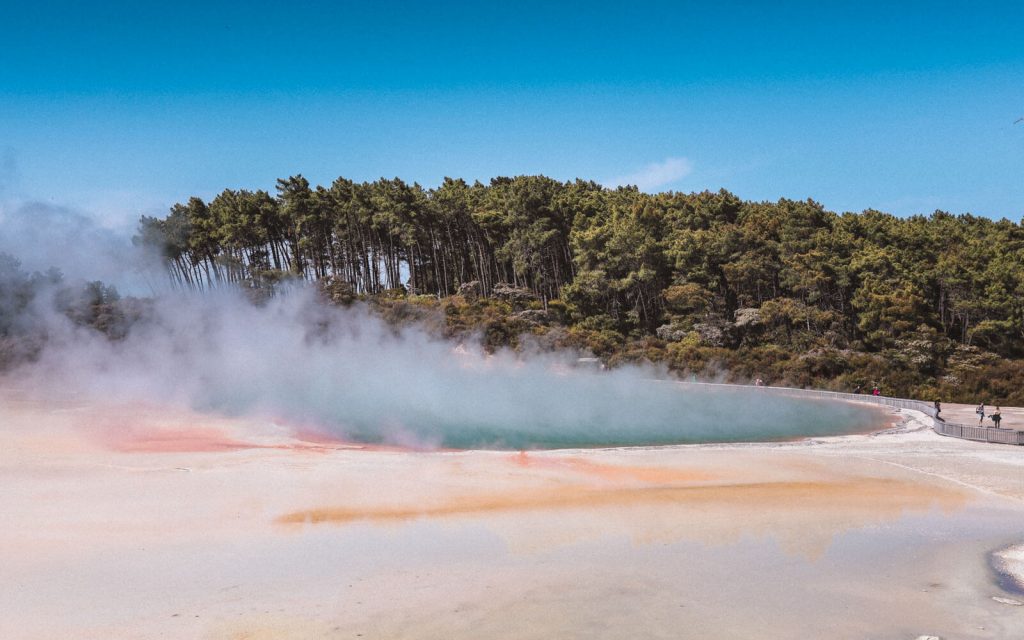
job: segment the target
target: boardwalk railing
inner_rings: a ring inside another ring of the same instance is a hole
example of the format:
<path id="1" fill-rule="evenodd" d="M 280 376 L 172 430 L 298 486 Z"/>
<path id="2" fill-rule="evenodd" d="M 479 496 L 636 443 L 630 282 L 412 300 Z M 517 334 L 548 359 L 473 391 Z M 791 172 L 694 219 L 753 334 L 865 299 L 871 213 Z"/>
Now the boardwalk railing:
<path id="1" fill-rule="evenodd" d="M 828 391 L 765 386 L 757 387 L 743 387 L 793 397 L 825 399 L 833 399 L 887 406 L 899 409 L 909 409 L 923 413 L 931 418 L 933 431 L 941 435 L 964 439 L 987 442 L 1018 445 L 1024 445 L 1024 431 L 969 425 L 948 422 L 937 416 L 934 404 L 918 400 Z M 735 387 L 740 385 L 692 382 L 684 382 L 684 384 L 711 387 Z"/>
<path id="2" fill-rule="evenodd" d="M 946 422 L 940 419 L 935 421 L 934 429 L 938 434 L 972 440 L 1007 444 L 1024 445 L 1024 431 L 967 425 Z"/>

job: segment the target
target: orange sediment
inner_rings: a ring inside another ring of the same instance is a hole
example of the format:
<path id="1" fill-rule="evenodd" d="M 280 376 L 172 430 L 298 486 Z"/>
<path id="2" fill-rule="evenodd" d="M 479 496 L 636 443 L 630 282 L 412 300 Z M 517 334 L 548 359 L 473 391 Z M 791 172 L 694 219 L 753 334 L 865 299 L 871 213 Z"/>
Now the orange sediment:
<path id="1" fill-rule="evenodd" d="M 406 521 L 415 519 L 469 516 L 505 512 L 661 505 L 685 507 L 713 506 L 786 511 L 843 509 L 848 510 L 866 509 L 881 514 L 934 505 L 949 508 L 962 505 L 967 498 L 957 490 L 936 491 L 934 487 L 885 478 L 863 478 L 855 480 L 829 481 L 792 481 L 672 486 L 638 486 L 603 488 L 584 486 L 557 486 L 546 489 L 485 493 L 453 497 L 424 505 L 389 505 L 320 507 L 290 512 L 277 518 L 278 524 L 331 523 L 342 524 L 357 521 Z"/>
<path id="2" fill-rule="evenodd" d="M 707 481 L 717 477 L 709 472 L 688 469 L 676 469 L 656 467 L 614 465 L 590 460 L 580 457 L 551 457 L 531 456 L 523 450 L 510 458 L 517 467 L 562 470 L 569 470 L 577 473 L 610 481 L 631 480 L 653 484 Z"/>

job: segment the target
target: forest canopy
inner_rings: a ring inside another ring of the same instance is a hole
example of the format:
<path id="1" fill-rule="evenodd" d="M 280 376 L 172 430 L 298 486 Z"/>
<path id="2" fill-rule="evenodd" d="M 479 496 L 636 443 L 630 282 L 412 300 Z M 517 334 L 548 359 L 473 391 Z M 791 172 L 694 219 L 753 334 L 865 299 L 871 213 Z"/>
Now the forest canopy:
<path id="1" fill-rule="evenodd" d="M 208 202 L 196 197 L 172 207 L 165 218 L 142 217 L 134 243 L 159 252 L 173 287 L 196 290 L 236 285 L 258 297 L 272 295 L 284 280 L 316 281 L 330 300 L 343 304 L 364 299 L 393 319 L 441 317 L 444 333 L 479 332 L 490 347 L 522 345 L 525 336 L 534 344 L 587 350 L 611 364 L 649 359 L 680 372 L 744 381 L 758 376 L 772 383 L 841 388 L 879 384 L 885 393 L 974 401 L 979 397 L 1024 402 L 1024 229 L 1020 223 L 944 212 L 902 218 L 874 210 L 836 214 L 812 200 L 745 201 L 726 191 L 648 194 L 631 187 L 610 189 L 589 181 L 560 182 L 543 176 L 500 177 L 486 184 L 449 178 L 432 190 L 394 178 L 360 183 L 340 177 L 328 186 L 314 186 L 300 175 L 278 180 L 274 192 L 227 189 Z"/>

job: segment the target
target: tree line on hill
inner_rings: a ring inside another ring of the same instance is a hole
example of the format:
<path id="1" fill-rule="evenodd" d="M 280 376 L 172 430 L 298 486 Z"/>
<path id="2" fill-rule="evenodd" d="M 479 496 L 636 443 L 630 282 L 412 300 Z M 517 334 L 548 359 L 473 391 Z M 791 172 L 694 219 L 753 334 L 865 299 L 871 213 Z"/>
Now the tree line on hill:
<path id="1" fill-rule="evenodd" d="M 283 280 L 316 280 L 329 298 L 345 303 L 362 298 L 396 321 L 438 313 L 445 333 L 480 332 L 489 346 L 520 345 L 525 337 L 550 346 L 588 349 L 610 363 L 651 360 L 674 370 L 741 380 L 758 377 L 774 383 L 849 388 L 879 384 L 885 393 L 974 401 L 979 396 L 1024 402 L 1024 257 L 1024 228 L 1020 223 L 943 212 L 903 218 L 873 210 L 837 215 L 811 200 L 745 201 L 728 192 L 646 194 L 632 187 L 610 189 L 589 181 L 560 182 L 543 176 L 498 177 L 485 184 L 449 178 L 432 190 L 397 179 L 358 183 L 341 177 L 325 188 L 297 176 L 277 181 L 275 193 L 227 189 L 208 202 L 196 197 L 172 207 L 165 218 L 142 217 L 135 242 L 159 252 L 173 286 L 198 290 L 235 285 L 257 296 L 271 295 Z"/>
<path id="2" fill-rule="evenodd" d="M 966 345 L 975 344 L 1006 356 L 1024 356 L 1024 230 L 1019 223 L 938 212 L 929 217 L 900 218 L 875 211 L 838 215 L 811 201 L 745 202 L 727 192 L 643 194 L 634 188 L 608 189 L 589 181 L 563 183 L 541 176 L 497 178 L 486 185 L 450 179 L 432 190 L 396 179 L 359 184 L 341 177 L 328 187 L 312 187 L 301 175 L 277 181 L 277 193 L 226 190 L 207 203 L 198 197 L 172 207 L 166 218 L 142 217 L 136 242 L 158 247 L 177 286 L 201 289 L 234 282 L 259 287 L 290 277 L 340 280 L 360 295 L 400 289 L 443 297 L 455 294 L 464 283 L 478 282 L 485 297 L 501 282 L 527 289 L 543 301 L 564 300 L 578 320 L 594 319 L 624 332 L 650 332 L 665 322 L 684 330 L 700 323 L 728 323 L 755 309 L 763 324 L 784 329 L 788 338 L 834 347 L 857 343 L 878 348 L 910 335 L 936 333 Z"/>

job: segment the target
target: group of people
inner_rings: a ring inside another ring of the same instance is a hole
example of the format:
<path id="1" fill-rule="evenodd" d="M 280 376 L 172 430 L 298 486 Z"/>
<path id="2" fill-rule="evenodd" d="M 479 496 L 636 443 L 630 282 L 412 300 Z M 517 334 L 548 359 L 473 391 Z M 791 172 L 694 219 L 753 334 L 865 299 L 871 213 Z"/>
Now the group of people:
<path id="1" fill-rule="evenodd" d="M 1000 408 L 997 404 L 993 413 L 989 414 L 988 416 L 992 421 L 995 428 L 1001 428 L 1000 425 L 1002 418 Z M 986 412 L 985 404 L 981 402 L 975 412 L 979 415 L 979 426 L 983 425 L 984 420 L 986 416 L 985 410 Z"/>
<path id="2" fill-rule="evenodd" d="M 880 396 L 881 394 L 880 388 L 877 384 L 872 386 L 870 393 L 873 396 Z M 852 393 L 859 394 L 863 393 L 861 385 L 857 385 Z"/>
<path id="3" fill-rule="evenodd" d="M 1001 428 L 1001 421 L 1002 419 L 1000 407 L 997 405 L 992 413 L 986 415 L 986 408 L 983 401 L 977 408 L 976 412 L 979 416 L 979 426 L 982 426 L 986 417 L 990 418 L 995 428 Z M 872 386 L 870 393 L 874 396 L 881 396 L 881 391 L 877 384 Z M 941 412 L 941 405 L 937 399 L 934 403 L 935 411 L 935 417 L 938 418 Z M 760 387 L 765 385 L 764 381 L 759 377 L 754 380 L 754 385 Z M 853 393 L 858 394 L 863 393 L 861 385 L 857 385 Z"/>

